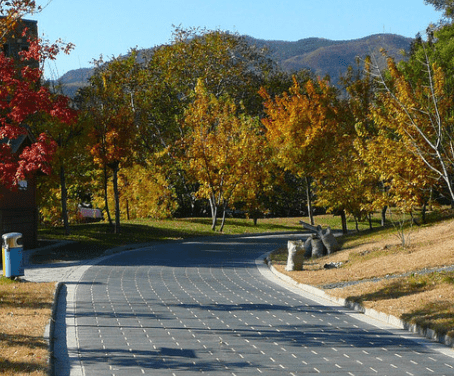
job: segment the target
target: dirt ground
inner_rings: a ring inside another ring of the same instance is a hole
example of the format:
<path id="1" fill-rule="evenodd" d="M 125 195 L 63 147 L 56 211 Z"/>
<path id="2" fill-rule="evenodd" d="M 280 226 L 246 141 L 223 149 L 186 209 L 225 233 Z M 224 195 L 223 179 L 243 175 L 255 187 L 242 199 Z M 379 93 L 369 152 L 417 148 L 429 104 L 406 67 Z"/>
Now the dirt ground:
<path id="1" fill-rule="evenodd" d="M 403 248 L 399 239 L 394 235 L 387 235 L 364 244 L 346 248 L 332 255 L 305 262 L 302 271 L 285 272 L 285 262 L 272 263 L 278 271 L 289 276 L 298 282 L 323 288 L 328 294 L 360 302 L 365 306 L 421 325 L 438 329 L 444 333 L 454 334 L 454 282 L 443 274 L 438 280 L 422 281 L 417 271 L 454 265 L 454 220 L 450 220 L 434 226 L 412 229 L 411 233 L 407 233 L 411 242 L 409 247 Z M 327 288 L 330 283 L 361 281 L 360 283 L 344 287 Z M 342 266 L 336 269 L 324 269 L 324 265 L 331 262 L 342 262 Z M 410 276 L 399 278 L 389 278 L 410 272 Z M 378 281 L 367 281 L 375 277 Z"/>

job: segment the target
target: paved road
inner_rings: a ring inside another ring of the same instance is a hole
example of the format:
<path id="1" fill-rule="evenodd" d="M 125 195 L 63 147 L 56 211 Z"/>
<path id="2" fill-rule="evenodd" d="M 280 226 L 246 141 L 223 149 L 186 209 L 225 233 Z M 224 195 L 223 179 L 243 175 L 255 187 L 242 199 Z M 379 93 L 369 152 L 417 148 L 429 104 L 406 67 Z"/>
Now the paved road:
<path id="1" fill-rule="evenodd" d="M 67 339 L 68 349 L 61 348 L 56 364 L 57 375 L 117 376 L 154 375 L 189 375 L 193 373 L 211 375 L 396 375 L 454 375 L 453 350 L 432 344 L 400 330 L 376 322 L 347 309 L 311 299 L 296 290 L 270 280 L 265 267 L 256 265 L 255 259 L 264 253 L 286 243 L 288 237 L 238 237 L 164 244 L 111 257 L 94 266 L 85 269 L 79 283 L 67 287 L 76 300 L 74 306 L 62 299 L 59 308 L 66 311 Z"/>

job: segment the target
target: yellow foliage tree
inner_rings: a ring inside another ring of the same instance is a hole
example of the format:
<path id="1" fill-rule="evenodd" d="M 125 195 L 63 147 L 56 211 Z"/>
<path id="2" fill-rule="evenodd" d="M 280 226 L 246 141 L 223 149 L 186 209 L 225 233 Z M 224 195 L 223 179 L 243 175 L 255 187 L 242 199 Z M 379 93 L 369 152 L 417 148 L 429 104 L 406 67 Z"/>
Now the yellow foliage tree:
<path id="1" fill-rule="evenodd" d="M 169 218 L 176 209 L 176 202 L 174 194 L 172 190 L 168 185 L 165 176 L 161 170 L 160 166 L 153 165 L 149 163 L 145 166 L 137 164 L 129 168 L 125 169 L 121 175 L 121 211 L 127 215 L 127 219 L 144 218 L 151 218 L 158 219 Z"/>
<path id="2" fill-rule="evenodd" d="M 311 193 L 310 188 L 312 179 L 321 166 L 324 160 L 328 158 L 330 145 L 332 145 L 337 131 L 337 123 L 336 92 L 324 81 L 320 80 L 316 82 L 309 80 L 302 88 L 295 79 L 294 83 L 289 92 L 273 99 L 263 88 L 260 93 L 265 100 L 265 110 L 267 117 L 262 120 L 267 130 L 266 135 L 269 142 L 273 148 L 279 165 L 283 168 L 298 176 L 306 179 L 308 189 L 307 194 L 308 210 L 311 223 L 314 223 L 312 213 Z"/>
<path id="3" fill-rule="evenodd" d="M 368 165 L 380 175 L 385 187 L 382 196 L 377 199 L 383 203 L 399 206 L 403 211 L 411 211 L 414 206 L 423 205 L 427 200 L 431 188 L 435 186 L 440 179 L 445 181 L 452 198 L 454 198 L 451 177 L 454 165 L 454 154 L 452 132 L 452 99 L 446 94 L 444 74 L 441 69 L 427 61 L 421 65 L 418 77 L 407 77 L 397 66 L 392 58 L 388 57 L 389 79 L 380 74 L 378 80 L 383 89 L 376 92 L 376 101 L 370 107 L 371 117 L 377 128 L 376 134 L 364 144 L 361 152 Z"/>
<path id="4" fill-rule="evenodd" d="M 260 153 L 257 152 L 260 144 L 260 133 L 258 129 L 259 123 L 252 118 L 241 114 L 234 102 L 227 95 L 217 98 L 207 92 L 201 80 L 199 80 L 194 93 L 195 97 L 193 102 L 186 111 L 183 123 L 184 137 L 182 141 L 182 146 L 189 174 L 199 185 L 197 196 L 209 200 L 212 218 L 212 231 L 216 228 L 219 209 L 223 211 L 223 220 L 220 231 L 222 231 L 225 220 L 225 211 L 229 203 L 249 195 L 254 195 L 252 185 L 257 186 L 256 179 L 256 172 L 261 162 Z"/>

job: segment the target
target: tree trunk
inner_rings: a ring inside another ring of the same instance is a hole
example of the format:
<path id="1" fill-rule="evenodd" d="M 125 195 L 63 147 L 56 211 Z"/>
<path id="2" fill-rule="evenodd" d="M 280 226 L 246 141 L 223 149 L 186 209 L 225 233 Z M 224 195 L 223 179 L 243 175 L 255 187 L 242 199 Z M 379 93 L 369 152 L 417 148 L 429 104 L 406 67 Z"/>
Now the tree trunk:
<path id="1" fill-rule="evenodd" d="M 342 230 L 343 234 L 347 234 L 348 233 L 347 222 L 345 210 L 342 209 L 340 212 L 341 221 L 342 225 Z"/>
<path id="2" fill-rule="evenodd" d="M 126 207 L 127 219 L 129 222 L 130 218 L 129 204 L 129 200 L 126 200 Z"/>
<path id="3" fill-rule="evenodd" d="M 427 223 L 427 219 L 426 215 L 427 211 L 427 201 L 425 200 L 422 207 L 421 214 L 421 220 L 423 224 L 425 224 Z"/>
<path id="4" fill-rule="evenodd" d="M 66 181 L 65 170 L 63 165 L 61 165 L 60 170 L 60 176 L 61 198 L 61 205 L 62 217 L 64 225 L 65 235 L 69 235 L 70 231 L 69 224 L 67 206 L 67 194 Z"/>
<path id="5" fill-rule="evenodd" d="M 386 206 L 385 205 L 382 209 L 381 214 L 381 225 L 382 227 L 385 226 L 386 222 L 386 212 L 388 207 Z"/>
<path id="6" fill-rule="evenodd" d="M 113 185 L 115 204 L 115 224 L 114 233 L 118 235 L 121 231 L 120 226 L 120 203 L 118 187 L 118 179 L 119 163 L 115 161 L 112 165 L 113 177 Z"/>
<path id="7" fill-rule="evenodd" d="M 314 225 L 314 221 L 312 204 L 311 189 L 311 177 L 307 176 L 306 177 L 306 192 L 307 202 L 308 214 L 311 226 L 312 225 Z"/>
<path id="8" fill-rule="evenodd" d="M 223 230 L 225 223 L 226 217 L 226 213 L 227 203 L 224 203 L 223 208 L 222 222 L 221 223 L 220 232 L 223 232 Z"/>
<path id="9" fill-rule="evenodd" d="M 112 220 L 110 213 L 108 201 L 108 179 L 107 166 L 104 166 L 104 199 L 105 209 L 110 227 L 114 226 L 113 225 Z"/>
<path id="10" fill-rule="evenodd" d="M 372 216 L 371 212 L 370 214 L 369 212 L 368 217 L 369 225 L 371 231 L 373 229 Z"/>
<path id="11" fill-rule="evenodd" d="M 215 231 L 217 223 L 217 207 L 215 198 L 212 194 L 209 201 L 210 202 L 210 206 L 212 218 L 212 223 L 211 230 L 214 231 Z"/>

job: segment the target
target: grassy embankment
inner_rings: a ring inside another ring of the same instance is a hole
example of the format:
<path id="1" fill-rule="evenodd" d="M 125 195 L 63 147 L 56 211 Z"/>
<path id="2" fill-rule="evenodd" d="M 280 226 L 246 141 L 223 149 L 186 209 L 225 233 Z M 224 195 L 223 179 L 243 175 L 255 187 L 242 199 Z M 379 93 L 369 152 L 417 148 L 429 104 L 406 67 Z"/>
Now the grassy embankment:
<path id="1" fill-rule="evenodd" d="M 398 227 L 398 233 L 393 226 L 383 229 L 351 234 L 342 238 L 342 250 L 323 258 L 306 260 L 302 271 L 285 272 L 285 266 L 287 251 L 282 249 L 274 255 L 274 264 L 277 270 L 288 275 L 299 283 L 316 286 L 323 289 L 329 294 L 360 303 L 364 306 L 399 318 L 410 323 L 417 324 L 425 329 L 431 329 L 442 335 L 448 334 L 454 338 L 454 270 L 444 270 L 454 265 L 454 220 L 450 211 L 443 213 L 434 213 L 428 225 Z M 341 263 L 341 267 L 334 269 L 324 269 L 326 263 Z M 407 245 L 402 247 L 402 235 L 405 239 Z"/>

